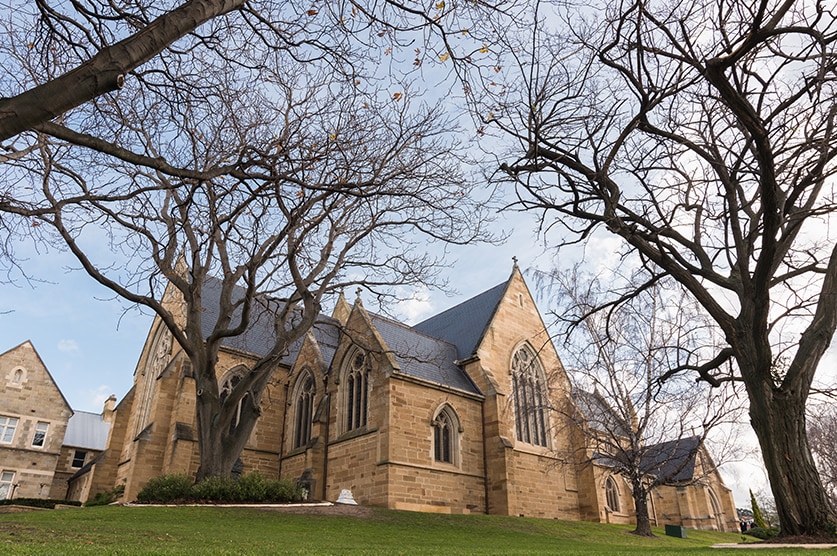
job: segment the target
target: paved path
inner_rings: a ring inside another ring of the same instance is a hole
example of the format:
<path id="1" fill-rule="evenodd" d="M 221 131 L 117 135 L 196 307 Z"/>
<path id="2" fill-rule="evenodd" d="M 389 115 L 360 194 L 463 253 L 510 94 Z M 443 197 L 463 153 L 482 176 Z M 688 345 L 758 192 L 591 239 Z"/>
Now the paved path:
<path id="1" fill-rule="evenodd" d="M 837 548 L 837 544 L 793 544 L 771 543 L 723 543 L 712 545 L 712 548 L 719 549 L 766 549 L 789 548 L 820 549 L 832 549 Z"/>

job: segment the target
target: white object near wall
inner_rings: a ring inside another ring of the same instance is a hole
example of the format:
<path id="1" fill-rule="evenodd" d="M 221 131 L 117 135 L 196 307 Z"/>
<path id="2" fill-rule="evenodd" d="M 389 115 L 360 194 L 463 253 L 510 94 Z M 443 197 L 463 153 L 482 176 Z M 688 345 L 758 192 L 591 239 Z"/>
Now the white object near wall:
<path id="1" fill-rule="evenodd" d="M 342 489 L 336 503 L 341 504 L 353 505 L 357 505 L 357 502 L 353 498 L 351 490 L 347 489 Z"/>

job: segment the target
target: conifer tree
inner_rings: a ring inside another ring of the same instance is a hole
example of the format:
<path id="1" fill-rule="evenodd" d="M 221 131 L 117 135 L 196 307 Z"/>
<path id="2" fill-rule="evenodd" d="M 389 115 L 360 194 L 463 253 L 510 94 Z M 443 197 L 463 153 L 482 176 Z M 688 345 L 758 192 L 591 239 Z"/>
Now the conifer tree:
<path id="1" fill-rule="evenodd" d="M 751 489 L 749 491 L 750 494 L 753 517 L 754 526 L 761 528 L 767 528 L 767 525 L 765 521 L 756 499 Z"/>

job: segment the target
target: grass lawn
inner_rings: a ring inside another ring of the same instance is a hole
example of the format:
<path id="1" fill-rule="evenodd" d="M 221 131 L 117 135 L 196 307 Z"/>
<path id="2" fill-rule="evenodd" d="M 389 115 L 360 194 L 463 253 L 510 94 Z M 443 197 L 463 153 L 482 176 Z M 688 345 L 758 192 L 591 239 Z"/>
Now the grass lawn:
<path id="1" fill-rule="evenodd" d="M 374 509 L 365 517 L 306 515 L 297 515 L 262 509 L 212 507 L 124 507 L 115 506 L 39 511 L 0 515 L 0 554 L 22 555 L 241 554 L 402 554 L 406 555 L 449 554 L 641 554 L 645 555 L 682 554 L 743 554 L 740 550 L 714 550 L 708 547 L 714 543 L 741 542 L 741 535 L 688 530 L 688 539 L 665 537 L 660 529 L 656 539 L 642 539 L 629 534 L 630 527 L 589 523 L 478 515 L 439 515 Z M 789 553 L 787 549 L 747 551 L 743 553 L 758 556 Z"/>

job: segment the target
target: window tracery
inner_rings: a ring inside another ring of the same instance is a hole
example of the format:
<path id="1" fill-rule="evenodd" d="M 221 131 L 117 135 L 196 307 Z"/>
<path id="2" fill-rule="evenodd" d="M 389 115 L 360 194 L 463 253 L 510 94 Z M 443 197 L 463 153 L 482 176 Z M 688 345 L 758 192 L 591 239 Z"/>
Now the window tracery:
<path id="1" fill-rule="evenodd" d="M 315 386 L 313 377 L 309 370 L 304 370 L 298 379 L 295 398 L 295 418 L 294 441 L 293 447 L 298 448 L 307 445 L 311 438 L 315 392 Z"/>
<path id="2" fill-rule="evenodd" d="M 459 428 L 458 420 L 454 411 L 450 406 L 445 405 L 437 414 L 433 422 L 434 460 L 438 462 L 456 464 L 458 453 L 457 449 Z"/>
<path id="3" fill-rule="evenodd" d="M 516 436 L 518 441 L 540 446 L 547 447 L 547 400 L 543 370 L 537 357 L 528 345 L 524 345 L 514 353 L 512 360 L 512 374 L 516 428 Z"/>
<path id="4" fill-rule="evenodd" d="M 350 359 L 349 367 L 346 372 L 345 387 L 345 428 L 347 432 L 367 426 L 368 395 L 368 379 L 369 375 L 366 354 L 358 350 Z"/>
<path id="5" fill-rule="evenodd" d="M 616 512 L 620 511 L 619 495 L 618 486 L 612 477 L 607 477 L 605 484 L 606 504 L 612 511 Z"/>

